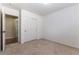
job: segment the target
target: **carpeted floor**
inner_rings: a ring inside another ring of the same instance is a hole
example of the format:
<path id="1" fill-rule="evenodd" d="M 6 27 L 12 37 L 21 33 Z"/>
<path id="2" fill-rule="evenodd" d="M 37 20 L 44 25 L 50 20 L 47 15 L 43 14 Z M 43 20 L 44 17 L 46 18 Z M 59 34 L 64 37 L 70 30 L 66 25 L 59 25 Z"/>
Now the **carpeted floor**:
<path id="1" fill-rule="evenodd" d="M 12 44 L 6 45 L 6 48 L 4 52 L 0 52 L 0 54 L 5 55 L 75 55 L 79 54 L 79 49 L 74 48 L 70 47 L 60 44 L 47 40 L 43 39 L 39 39 L 41 40 L 35 40 L 27 42 L 23 44 L 16 43 Z"/>

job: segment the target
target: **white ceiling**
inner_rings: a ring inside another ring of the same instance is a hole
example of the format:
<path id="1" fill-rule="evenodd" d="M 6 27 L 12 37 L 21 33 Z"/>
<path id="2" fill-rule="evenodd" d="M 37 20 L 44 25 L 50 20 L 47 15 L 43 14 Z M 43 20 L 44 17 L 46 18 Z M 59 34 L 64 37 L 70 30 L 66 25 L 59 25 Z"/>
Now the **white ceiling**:
<path id="1" fill-rule="evenodd" d="M 74 3 L 49 3 L 44 5 L 43 3 L 7 3 L 3 5 L 10 6 L 18 8 L 22 8 L 34 13 L 44 16 L 42 15 L 46 15 L 50 13 L 54 12 L 58 10 L 69 6 L 74 5 Z"/>

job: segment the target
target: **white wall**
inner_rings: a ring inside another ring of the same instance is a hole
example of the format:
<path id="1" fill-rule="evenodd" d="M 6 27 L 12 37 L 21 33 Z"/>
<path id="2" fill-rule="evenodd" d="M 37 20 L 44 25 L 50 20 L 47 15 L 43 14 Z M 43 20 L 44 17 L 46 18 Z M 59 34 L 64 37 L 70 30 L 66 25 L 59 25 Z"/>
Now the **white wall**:
<path id="1" fill-rule="evenodd" d="M 5 14 L 6 14 L 14 16 L 19 16 L 19 10 L 16 10 L 11 8 L 5 7 L 3 5 Z"/>
<path id="2" fill-rule="evenodd" d="M 50 14 L 46 16 L 45 17 L 43 23 L 44 24 L 43 29 L 44 33 L 43 31 L 43 37 L 49 40 L 55 41 L 60 43 L 68 45 L 74 47 L 79 48 L 79 4 L 66 8 L 63 9 Z"/>
<path id="3" fill-rule="evenodd" d="M 42 29 L 41 31 L 42 27 L 41 29 L 42 23 L 42 17 L 28 11 L 22 9 L 21 12 L 21 43 L 22 43 L 35 39 L 40 39 L 41 37 L 41 33 Z"/>

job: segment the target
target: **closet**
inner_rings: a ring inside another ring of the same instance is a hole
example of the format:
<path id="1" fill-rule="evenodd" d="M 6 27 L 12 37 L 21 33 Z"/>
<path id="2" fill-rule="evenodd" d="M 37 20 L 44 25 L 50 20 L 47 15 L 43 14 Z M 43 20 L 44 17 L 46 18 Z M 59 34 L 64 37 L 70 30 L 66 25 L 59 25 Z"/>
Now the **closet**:
<path id="1" fill-rule="evenodd" d="M 27 42 L 33 40 L 42 38 L 41 37 L 41 33 L 42 29 L 41 31 L 42 23 L 42 17 L 36 14 L 30 12 L 23 9 L 21 9 L 21 43 Z"/>
<path id="2" fill-rule="evenodd" d="M 6 30 L 5 37 L 5 43 L 8 44 L 14 43 L 18 42 L 18 17 L 9 15 L 5 15 L 5 32 Z"/>

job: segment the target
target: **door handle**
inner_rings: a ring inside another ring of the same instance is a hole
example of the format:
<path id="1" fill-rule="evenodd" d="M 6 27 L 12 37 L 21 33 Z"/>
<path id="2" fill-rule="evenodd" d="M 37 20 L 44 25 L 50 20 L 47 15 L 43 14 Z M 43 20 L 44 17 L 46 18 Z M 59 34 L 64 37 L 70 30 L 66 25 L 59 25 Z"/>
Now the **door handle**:
<path id="1" fill-rule="evenodd" d="M 6 33 L 6 31 L 2 31 L 2 33 Z"/>

